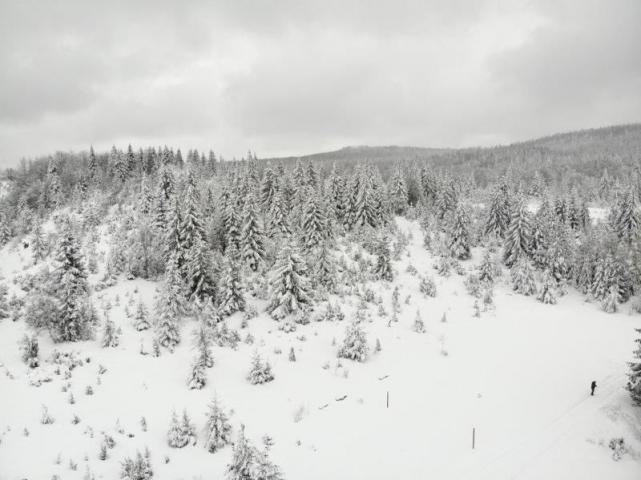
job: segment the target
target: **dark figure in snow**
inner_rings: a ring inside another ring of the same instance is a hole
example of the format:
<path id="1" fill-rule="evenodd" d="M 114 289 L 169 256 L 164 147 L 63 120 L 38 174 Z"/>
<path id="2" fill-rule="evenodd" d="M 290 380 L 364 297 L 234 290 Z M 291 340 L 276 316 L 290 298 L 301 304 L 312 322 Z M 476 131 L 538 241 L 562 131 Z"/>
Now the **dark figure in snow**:
<path id="1" fill-rule="evenodd" d="M 596 388 L 597 386 L 596 381 L 592 381 L 591 386 L 591 396 L 593 396 Z"/>

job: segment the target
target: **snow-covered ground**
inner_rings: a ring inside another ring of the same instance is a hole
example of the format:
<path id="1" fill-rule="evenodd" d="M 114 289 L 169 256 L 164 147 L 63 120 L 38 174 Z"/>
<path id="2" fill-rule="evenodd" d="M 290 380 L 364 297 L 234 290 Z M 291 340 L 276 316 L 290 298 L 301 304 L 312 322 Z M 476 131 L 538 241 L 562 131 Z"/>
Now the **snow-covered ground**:
<path id="1" fill-rule="evenodd" d="M 423 248 L 418 224 L 399 219 L 400 229 L 413 233 L 408 255 L 394 265 L 398 276 L 392 285 L 377 283 L 371 287 L 384 298 L 386 311 L 390 312 L 393 285 L 400 285 L 402 311 L 399 322 L 391 325 L 370 305 L 371 321 L 366 327 L 372 354 L 364 364 L 337 359 L 333 338 L 340 344 L 348 321 L 312 323 L 285 334 L 264 312 L 240 330 L 240 315 L 233 316 L 229 325 L 239 330 L 243 339 L 249 330 L 255 338 L 254 346 L 241 343 L 237 350 L 214 347 L 215 366 L 207 370 L 208 382 L 204 390 L 187 390 L 186 381 L 193 355 L 191 336 L 195 321 L 182 324 L 182 343 L 172 355 L 164 350 L 160 358 L 139 354 L 141 347 L 151 350 L 151 332 L 136 332 L 123 311 L 130 299 L 142 298 L 151 310 L 156 284 L 141 280 L 125 281 L 93 295 L 97 306 L 112 302 L 111 317 L 124 331 L 118 348 L 99 348 L 98 341 L 53 345 L 45 334 L 40 335 L 41 359 L 46 359 L 54 349 L 77 352 L 91 361 L 75 368 L 67 381 L 44 361 L 39 373 L 49 372 L 52 380 L 38 387 L 28 384 L 34 374 L 21 362 L 18 344 L 26 325 L 6 319 L 0 323 L 0 479 L 82 479 L 88 467 L 96 478 L 117 479 L 121 460 L 148 446 L 156 479 L 221 479 L 232 452 L 230 446 L 212 455 L 199 444 L 172 450 L 165 441 L 172 410 L 187 410 L 200 432 L 204 425 L 207 406 L 214 396 L 232 413 L 234 428 L 245 423 L 248 436 L 257 442 L 266 433 L 275 441 L 270 455 L 288 479 L 585 479 L 638 480 L 641 476 L 641 409 L 633 407 L 624 388 L 626 363 L 631 357 L 635 327 L 641 327 L 641 317 L 626 313 L 607 314 L 572 291 L 552 307 L 510 292 L 507 286 L 495 287 L 495 310 L 473 317 L 473 298 L 466 293 L 462 276 L 438 277 L 432 268 L 433 258 Z M 264 385 L 250 385 L 245 378 L 256 347 L 272 364 L 276 379 Z M 0 252 L 0 272 L 9 282 L 29 259 L 28 250 Z M 422 274 L 434 276 L 438 290 L 437 298 L 426 298 L 419 292 L 418 277 L 405 272 L 409 262 Z M 624 437 L 631 452 L 615 463 L 607 444 L 612 437 Z M 117 441 L 106 462 L 98 459 L 103 431 Z M 347 319 L 353 316 L 359 300 L 349 296 L 343 306 Z M 418 309 L 428 332 L 416 333 L 411 329 Z M 56 421 L 50 425 L 40 424 L 43 404 Z M 477 251 L 473 259 L 462 264 L 471 269 L 480 259 Z M 596 396 L 589 397 L 590 381 L 597 380 Z M 290 347 L 295 349 L 297 362 L 287 361 Z M 382 351 L 374 353 L 375 339 L 380 339 Z M 149 428 L 144 432 L 139 421 L 144 416 Z M 472 450 L 472 428 L 476 430 L 476 446 Z M 85 395 L 86 386 L 92 386 L 94 395 Z M 77 470 L 70 470 L 70 460 L 78 464 Z M 73 392 L 75 404 L 69 404 L 69 392 Z M 252 301 L 261 312 L 265 304 Z M 82 420 L 72 425 L 74 413 Z M 107 370 L 99 376 L 99 364 Z"/>

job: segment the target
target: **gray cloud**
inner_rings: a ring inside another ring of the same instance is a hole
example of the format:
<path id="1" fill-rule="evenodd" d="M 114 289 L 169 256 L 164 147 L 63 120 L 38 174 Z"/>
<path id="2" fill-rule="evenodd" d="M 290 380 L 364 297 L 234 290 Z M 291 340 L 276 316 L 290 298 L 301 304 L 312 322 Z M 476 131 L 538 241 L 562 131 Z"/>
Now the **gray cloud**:
<path id="1" fill-rule="evenodd" d="M 194 1 L 184 5 L 171 1 L 97 2 L 70 0 L 64 2 L 0 1 L 0 164 L 15 163 L 19 157 L 47 153 L 55 149 L 107 148 L 113 143 L 171 144 L 184 147 L 213 148 L 229 157 L 243 154 L 249 147 L 260 155 L 295 154 L 351 144 L 408 144 L 430 146 L 462 146 L 512 141 L 562 130 L 640 120 L 641 102 L 641 50 L 641 5 L 636 0 L 564 1 L 366 1 Z"/>

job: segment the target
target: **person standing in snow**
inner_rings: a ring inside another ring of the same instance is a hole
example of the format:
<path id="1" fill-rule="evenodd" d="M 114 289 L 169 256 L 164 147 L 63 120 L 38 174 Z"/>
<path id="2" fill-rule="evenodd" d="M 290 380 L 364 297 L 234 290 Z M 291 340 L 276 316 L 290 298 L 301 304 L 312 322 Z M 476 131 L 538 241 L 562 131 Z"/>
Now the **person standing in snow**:
<path id="1" fill-rule="evenodd" d="M 592 381 L 591 386 L 591 396 L 593 396 L 597 385 L 596 382 L 597 381 Z"/>

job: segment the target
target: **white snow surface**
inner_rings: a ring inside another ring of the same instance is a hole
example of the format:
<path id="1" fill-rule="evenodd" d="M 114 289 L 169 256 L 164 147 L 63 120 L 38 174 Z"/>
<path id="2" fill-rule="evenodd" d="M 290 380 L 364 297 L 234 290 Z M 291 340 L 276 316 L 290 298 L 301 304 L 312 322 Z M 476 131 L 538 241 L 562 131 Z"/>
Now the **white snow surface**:
<path id="1" fill-rule="evenodd" d="M 364 364 L 336 358 L 336 353 L 359 299 L 347 296 L 342 305 L 348 320 L 341 322 L 313 322 L 288 334 L 278 330 L 278 324 L 262 313 L 241 330 L 239 313 L 229 320 L 230 327 L 238 328 L 243 339 L 249 330 L 256 339 L 255 345 L 240 344 L 237 350 L 214 347 L 215 366 L 206 370 L 208 384 L 203 390 L 188 390 L 186 381 L 194 355 L 191 334 L 197 322 L 186 319 L 181 326 L 182 342 L 173 354 L 164 349 L 160 358 L 139 354 L 141 343 L 150 352 L 152 331 L 136 332 L 123 311 L 130 298 L 142 298 L 151 313 L 157 284 L 145 280 L 121 281 L 113 287 L 93 294 L 97 308 L 109 299 L 113 306 L 109 316 L 124 330 L 119 348 L 100 348 L 98 341 L 53 345 L 46 333 L 39 334 L 41 360 L 48 359 L 53 349 L 76 352 L 92 361 L 74 369 L 69 381 L 54 373 L 51 365 L 42 360 L 39 375 L 52 378 L 38 387 L 28 384 L 34 374 L 21 362 L 18 342 L 26 330 L 24 322 L 0 321 L 0 479 L 82 479 L 88 468 L 98 478 L 119 479 L 120 461 L 148 446 L 157 479 L 223 479 L 232 453 L 231 446 L 211 455 L 202 447 L 206 408 L 215 394 L 231 415 L 235 435 L 241 422 L 256 445 L 266 433 L 274 439 L 271 457 L 288 479 L 581 479 L 638 480 L 641 476 L 641 409 L 633 406 L 625 389 L 627 362 L 632 359 L 634 328 L 641 328 L 641 316 L 627 313 L 607 314 L 572 290 L 555 305 L 543 305 L 534 298 L 513 294 L 507 284 L 495 287 L 496 310 L 472 317 L 474 299 L 465 292 L 462 276 L 438 277 L 432 267 L 434 259 L 422 246 L 422 234 L 417 223 L 398 218 L 399 227 L 413 236 L 406 256 L 394 264 L 401 293 L 401 320 L 390 327 L 370 305 L 371 321 L 365 325 L 372 353 Z M 172 450 L 165 441 L 172 409 L 187 410 L 200 436 L 197 445 Z M 18 290 L 10 279 L 31 261 L 27 250 L 0 250 L 0 272 L 13 292 Z M 245 379 L 255 348 L 272 363 L 276 379 L 264 385 L 252 385 Z M 424 298 L 419 291 L 419 278 L 405 272 L 408 262 L 437 281 L 437 298 Z M 624 437 L 629 451 L 616 463 L 607 444 L 612 437 Z M 103 431 L 117 441 L 106 462 L 98 459 Z M 390 313 L 393 284 L 375 283 L 371 287 L 381 294 Z M 418 308 L 428 331 L 421 335 L 411 329 Z M 39 423 L 44 404 L 56 421 L 51 426 Z M 68 381 L 77 403 L 71 405 L 61 388 Z M 462 263 L 469 270 L 481 260 L 477 250 L 473 259 Z M 590 381 L 597 380 L 596 396 L 589 396 Z M 296 350 L 297 362 L 287 361 L 291 346 Z M 99 364 L 107 368 L 97 385 Z M 382 352 L 373 353 L 377 337 L 382 345 Z M 140 418 L 146 417 L 148 432 L 141 430 Z M 263 313 L 266 303 L 250 300 Z M 78 426 L 70 423 L 75 413 L 82 419 Z M 92 385 L 95 395 L 84 395 L 87 385 Z M 476 446 L 472 449 L 472 428 L 476 430 Z M 70 470 L 70 460 L 78 464 L 77 470 Z M 302 418 L 294 420 L 301 408 Z"/>

